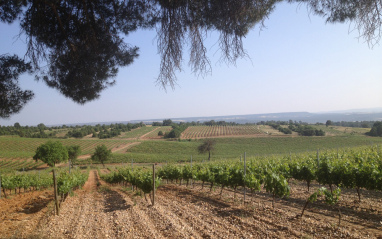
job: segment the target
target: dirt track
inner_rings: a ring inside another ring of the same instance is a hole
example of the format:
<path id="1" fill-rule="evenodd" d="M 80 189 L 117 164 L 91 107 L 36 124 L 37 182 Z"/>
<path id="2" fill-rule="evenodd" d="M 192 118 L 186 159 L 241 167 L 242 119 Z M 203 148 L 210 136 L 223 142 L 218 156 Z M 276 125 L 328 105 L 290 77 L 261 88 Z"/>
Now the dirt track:
<path id="1" fill-rule="evenodd" d="M 275 210 L 271 206 L 271 197 L 265 192 L 256 193 L 253 197 L 248 197 L 247 205 L 243 206 L 239 201 L 233 202 L 233 190 L 224 190 L 223 199 L 219 197 L 220 189 L 210 192 L 208 186 L 201 190 L 201 184 L 196 184 L 195 188 L 171 184 L 160 186 L 155 201 L 155 207 L 151 206 L 151 202 L 131 191 L 122 190 L 121 186 L 112 186 L 100 181 L 96 171 L 91 171 L 88 180 L 83 189 L 75 191 L 75 196 L 67 198 L 63 205 L 59 216 L 55 216 L 49 213 L 45 209 L 29 215 L 24 224 L 14 221 L 13 227 L 8 223 L 8 232 L 0 235 L 12 235 L 11 231 L 28 225 L 39 238 L 368 238 L 382 238 L 382 204 L 380 192 L 365 195 L 361 204 L 353 202 L 356 197 L 353 192 L 345 192 L 341 203 L 342 219 L 341 225 L 338 229 L 338 215 L 336 210 L 319 202 L 313 206 L 309 206 L 303 218 L 296 217 L 301 211 L 304 200 L 309 194 L 306 190 L 304 184 L 297 183 L 291 183 L 292 195 L 289 200 L 277 200 Z M 26 233 L 12 233 L 18 237 L 26 237 Z M 242 199 L 243 194 L 237 194 L 237 200 Z M 39 215 L 39 220 L 31 218 L 35 216 Z M 27 220 L 35 222 L 32 226 Z M 3 230 L 3 224 L 0 224 L 0 230 Z M 0 223 L 4 223 L 3 215 Z"/>

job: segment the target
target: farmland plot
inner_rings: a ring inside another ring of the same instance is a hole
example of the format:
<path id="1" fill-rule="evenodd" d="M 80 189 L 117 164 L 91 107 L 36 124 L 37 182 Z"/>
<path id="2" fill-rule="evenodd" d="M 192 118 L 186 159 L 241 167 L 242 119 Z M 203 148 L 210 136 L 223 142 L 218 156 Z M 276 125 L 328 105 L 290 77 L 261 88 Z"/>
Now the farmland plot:
<path id="1" fill-rule="evenodd" d="M 171 126 L 161 126 L 159 127 L 153 127 L 152 126 L 153 130 L 146 134 L 142 136 L 141 135 L 141 139 L 158 139 L 163 138 L 162 136 L 158 136 L 159 131 L 162 131 L 164 134 L 169 132 L 173 129 L 172 128 Z"/>
<path id="2" fill-rule="evenodd" d="M 240 125 L 238 126 L 190 126 L 182 133 L 181 138 L 186 139 L 200 138 L 215 137 L 226 137 L 245 136 L 262 135 L 266 134 L 256 125 Z"/>
<path id="3" fill-rule="evenodd" d="M 341 201 L 342 221 L 338 227 L 338 214 L 336 209 L 328 206 L 323 202 L 316 202 L 314 206 L 309 207 L 304 217 L 296 217 L 301 213 L 301 209 L 308 195 L 305 184 L 294 181 L 291 182 L 292 197 L 286 200 L 277 200 L 275 208 L 271 207 L 272 197 L 263 190 L 259 193 L 247 194 L 247 205 L 242 205 L 243 191 L 237 194 L 237 199 L 233 201 L 233 190 L 226 189 L 220 200 L 219 191 L 205 186 L 202 191 L 200 183 L 196 183 L 191 187 L 168 184 L 159 186 L 154 206 L 136 193 L 129 191 L 118 185 L 109 185 L 100 180 L 96 171 L 91 171 L 88 180 L 83 189 L 75 192 L 76 196 L 67 198 L 62 207 L 60 216 L 55 216 L 51 213 L 46 200 L 52 199 L 52 191 L 41 192 L 41 196 L 35 194 L 31 195 L 27 193 L 9 200 L 0 200 L 0 225 L 1 231 L 0 238 L 164 238 L 301 238 L 378 238 L 382 237 L 381 214 L 382 209 L 380 192 L 367 192 L 362 203 L 355 202 L 354 192 L 348 193 L 344 191 Z M 313 188 L 320 187 L 314 183 Z"/>
<path id="4" fill-rule="evenodd" d="M 128 139 L 138 139 L 143 136 L 150 133 L 160 127 L 158 126 L 144 126 L 146 127 L 142 127 L 134 129 L 133 129 L 130 131 L 123 133 L 122 134 L 119 138 Z"/>

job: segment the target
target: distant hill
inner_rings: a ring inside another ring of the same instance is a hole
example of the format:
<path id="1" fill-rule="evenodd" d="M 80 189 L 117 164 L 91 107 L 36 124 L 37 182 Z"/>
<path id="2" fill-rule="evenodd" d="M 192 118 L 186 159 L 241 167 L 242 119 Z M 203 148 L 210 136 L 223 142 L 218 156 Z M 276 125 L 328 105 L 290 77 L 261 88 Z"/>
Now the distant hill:
<path id="1" fill-rule="evenodd" d="M 256 123 L 262 121 L 268 121 L 272 120 L 277 121 L 287 121 L 289 120 L 306 122 L 313 124 L 318 122 L 321 123 L 325 123 L 328 119 L 335 122 L 342 121 L 354 122 L 357 121 L 382 121 L 382 108 L 375 108 L 371 109 L 359 109 L 339 111 L 315 113 L 303 112 L 268 113 L 264 114 L 237 115 L 223 116 L 195 117 L 171 118 L 172 121 L 177 122 L 188 122 L 197 121 L 201 122 L 213 120 L 218 121 L 236 122 L 241 124 L 250 123 Z M 126 121 L 100 122 L 70 124 L 66 125 L 89 125 L 119 123 L 136 123 L 143 122 L 146 124 L 150 124 L 153 122 L 161 122 L 165 119 L 161 118 L 162 119 L 145 119 Z"/>
<path id="2" fill-rule="evenodd" d="M 277 121 L 289 121 L 287 120 L 300 121 L 310 123 L 324 123 L 328 120 L 331 120 L 335 122 L 340 121 L 382 121 L 382 109 L 378 112 L 354 112 L 332 113 L 320 113 L 298 112 L 276 113 L 261 114 L 241 115 L 222 116 L 200 117 L 171 118 L 175 122 L 184 122 L 199 121 L 201 122 L 213 120 L 218 121 L 236 122 L 241 124 L 250 123 L 254 123 L 262 121 L 268 121 L 272 120 Z M 150 120 L 140 120 L 128 121 L 134 123 L 142 121 L 147 124 L 154 122 L 160 122 L 164 119 L 152 119 Z"/>

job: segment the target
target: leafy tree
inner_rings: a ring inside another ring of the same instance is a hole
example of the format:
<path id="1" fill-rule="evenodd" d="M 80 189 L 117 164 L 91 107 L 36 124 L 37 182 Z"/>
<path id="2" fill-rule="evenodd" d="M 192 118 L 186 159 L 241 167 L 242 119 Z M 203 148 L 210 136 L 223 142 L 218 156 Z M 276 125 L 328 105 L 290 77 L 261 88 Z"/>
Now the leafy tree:
<path id="1" fill-rule="evenodd" d="M 154 122 L 153 121 L 152 126 L 161 126 L 164 124 L 160 122 Z"/>
<path id="2" fill-rule="evenodd" d="M 164 135 L 163 131 L 159 131 L 158 134 L 158 136 L 163 136 Z"/>
<path id="3" fill-rule="evenodd" d="M 64 147 L 60 141 L 49 141 L 44 144 L 40 145 L 36 150 L 35 154 L 32 158 L 37 161 L 40 160 L 52 167 L 56 166 L 55 165 L 55 164 L 64 162 L 69 159 L 68 158 L 68 152 L 66 148 Z"/>
<path id="4" fill-rule="evenodd" d="M 198 146 L 198 150 L 200 154 L 204 154 L 204 153 L 208 152 L 209 154 L 208 160 L 210 161 L 211 155 L 211 150 L 212 152 L 215 148 L 214 149 L 216 142 L 216 141 L 212 139 L 206 139 L 202 144 Z"/>
<path id="5" fill-rule="evenodd" d="M 326 123 L 326 127 L 327 127 L 333 124 L 331 120 L 327 120 Z"/>
<path id="6" fill-rule="evenodd" d="M 170 119 L 165 119 L 164 121 L 163 119 L 163 124 L 161 125 L 166 126 L 171 126 L 173 123 L 174 122 Z"/>
<path id="7" fill-rule="evenodd" d="M 101 145 L 96 147 L 95 152 L 91 157 L 92 160 L 94 161 L 98 161 L 102 163 L 103 167 L 105 167 L 104 162 L 110 159 L 112 154 L 110 149 L 109 151 L 105 145 Z"/>
<path id="8" fill-rule="evenodd" d="M 70 164 L 75 163 L 77 159 L 77 157 L 81 154 L 81 150 L 79 145 L 71 145 L 73 146 L 68 146 L 66 147 L 68 152 L 68 157 L 70 161 Z"/>
<path id="9" fill-rule="evenodd" d="M 378 121 L 374 123 L 372 128 L 371 128 L 370 132 L 367 133 L 368 135 L 373 136 L 377 136 L 382 137 L 382 121 Z"/>
<path id="10" fill-rule="evenodd" d="M 42 131 L 48 128 L 42 123 L 38 124 L 37 127 L 38 127 L 40 131 Z"/>

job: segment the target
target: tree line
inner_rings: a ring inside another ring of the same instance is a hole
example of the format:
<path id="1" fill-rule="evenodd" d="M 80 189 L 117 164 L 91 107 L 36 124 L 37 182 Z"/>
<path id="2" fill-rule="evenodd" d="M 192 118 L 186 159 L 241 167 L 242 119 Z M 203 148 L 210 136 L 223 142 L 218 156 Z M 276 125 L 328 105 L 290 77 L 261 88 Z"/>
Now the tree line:
<path id="1" fill-rule="evenodd" d="M 106 138 L 112 138 L 122 134 L 120 133 L 123 132 L 127 132 L 137 128 L 147 126 L 142 122 L 138 123 L 134 123 L 136 124 L 129 123 L 125 124 L 121 123 L 112 124 L 108 125 L 103 124 L 103 125 L 98 124 L 94 126 L 84 125 L 86 126 L 79 127 L 69 131 L 66 135 L 66 137 L 82 138 L 88 135 L 92 135 L 93 138 L 105 139 Z"/>

